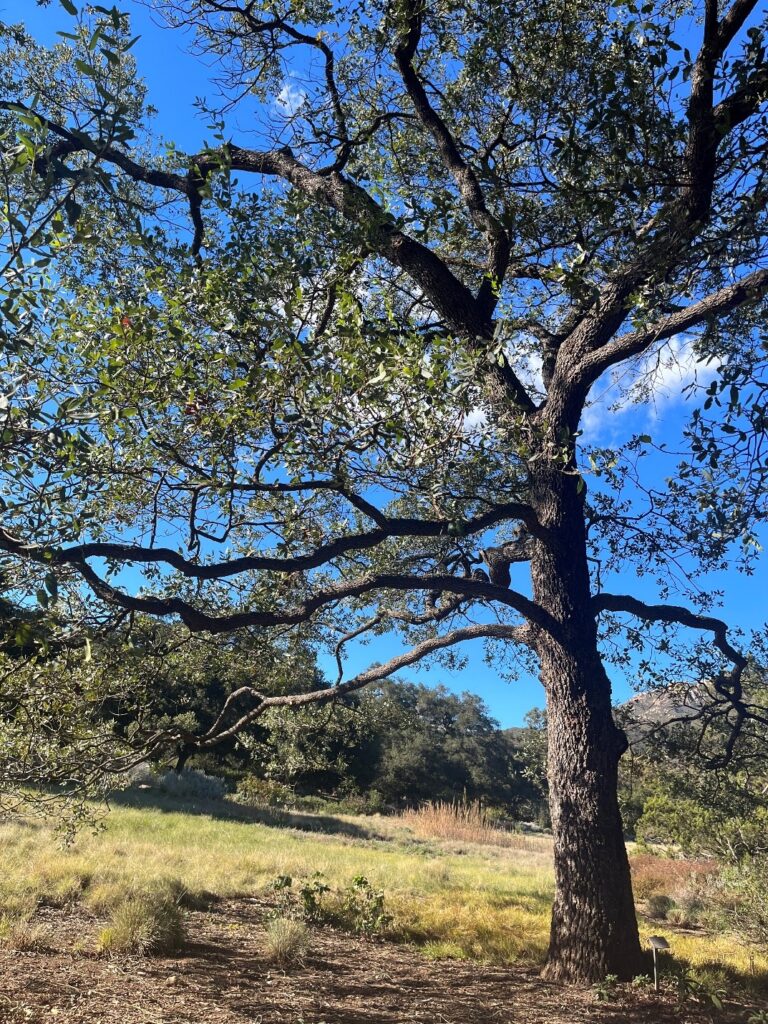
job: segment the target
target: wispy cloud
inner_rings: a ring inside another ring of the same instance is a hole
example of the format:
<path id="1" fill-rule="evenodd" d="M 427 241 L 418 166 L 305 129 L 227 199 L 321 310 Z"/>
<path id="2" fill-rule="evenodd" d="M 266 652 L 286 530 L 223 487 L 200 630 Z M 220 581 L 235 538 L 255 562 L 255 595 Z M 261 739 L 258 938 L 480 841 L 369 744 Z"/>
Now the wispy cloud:
<path id="1" fill-rule="evenodd" d="M 582 419 L 583 438 L 589 443 L 605 443 L 612 440 L 619 431 L 626 433 L 629 419 L 634 428 L 641 430 L 658 422 L 671 408 L 681 405 L 685 399 L 685 388 L 695 382 L 706 384 L 716 376 L 715 364 L 702 362 L 696 352 L 692 339 L 678 334 L 629 366 L 615 369 L 606 374 L 594 385 Z"/>
<path id="2" fill-rule="evenodd" d="M 288 117 L 292 117 L 299 111 L 306 101 L 307 97 L 306 91 L 287 78 L 283 84 L 275 100 L 275 104 L 282 114 Z"/>

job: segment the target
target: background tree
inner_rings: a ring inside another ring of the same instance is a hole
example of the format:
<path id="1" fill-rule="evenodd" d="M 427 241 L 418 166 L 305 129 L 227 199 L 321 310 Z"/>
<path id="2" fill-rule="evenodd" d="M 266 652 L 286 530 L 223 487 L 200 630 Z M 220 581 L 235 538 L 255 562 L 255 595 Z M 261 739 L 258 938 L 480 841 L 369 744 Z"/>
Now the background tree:
<path id="1" fill-rule="evenodd" d="M 326 712 L 278 710 L 260 720 L 263 728 L 252 748 L 253 765 L 264 774 L 304 792 L 336 792 L 360 794 L 388 806 L 412 806 L 423 801 L 481 801 L 518 817 L 534 793 L 523 773 L 524 764 L 481 700 L 468 692 L 458 697 L 440 686 L 433 688 L 401 681 L 388 681 L 337 702 Z"/>
<path id="2" fill-rule="evenodd" d="M 25 459 L 3 467 L 6 498 L 0 545 L 11 561 L 29 564 L 28 588 L 44 573 L 75 572 L 103 604 L 131 613 L 178 617 L 193 633 L 262 628 L 266 643 L 300 624 L 339 661 L 333 690 L 270 696 L 248 686 L 230 692 L 216 721 L 202 735 L 168 731 L 167 741 L 206 751 L 274 709 L 329 701 L 476 637 L 536 662 L 547 696 L 548 770 L 556 885 L 547 975 L 580 982 L 640 971 L 641 955 L 616 791 L 625 735 L 613 722 L 604 657 L 624 662 L 638 632 L 623 616 L 659 627 L 666 653 L 680 625 L 705 634 L 693 654 L 713 680 L 714 712 L 729 725 L 724 758 L 747 720 L 763 713 L 743 696 L 741 677 L 746 661 L 691 580 L 742 549 L 748 559 L 764 509 L 758 427 L 764 420 L 765 166 L 766 28 L 754 0 L 702 4 L 566 3 L 302 3 L 298 8 L 232 0 L 171 0 L 154 4 L 171 26 L 190 29 L 200 56 L 215 62 L 223 87 L 222 111 L 238 107 L 259 125 L 260 145 L 219 136 L 193 156 L 158 148 L 142 133 L 139 91 L 120 98 L 132 73 L 126 19 L 102 8 L 50 57 L 22 33 L 9 30 L 2 68 L 7 126 L 28 140 L 28 160 L 5 159 L 11 209 L 19 188 L 56 207 L 68 188 L 77 248 L 52 239 L 51 298 L 23 330 L 9 322 L 7 440 Z M 609 452 L 588 449 L 579 432 L 591 388 L 602 377 L 682 336 L 721 369 L 688 432 L 689 451 L 668 483 L 637 480 L 651 439 L 633 435 Z M 387 664 L 347 677 L 344 645 L 383 630 L 399 631 L 410 646 Z M 657 576 L 660 604 L 606 591 L 604 582 L 631 560 Z M 284 91 L 293 69 L 303 83 L 298 94 Z M 190 212 L 191 244 L 177 215 Z M 692 607 L 669 601 L 675 587 Z"/>

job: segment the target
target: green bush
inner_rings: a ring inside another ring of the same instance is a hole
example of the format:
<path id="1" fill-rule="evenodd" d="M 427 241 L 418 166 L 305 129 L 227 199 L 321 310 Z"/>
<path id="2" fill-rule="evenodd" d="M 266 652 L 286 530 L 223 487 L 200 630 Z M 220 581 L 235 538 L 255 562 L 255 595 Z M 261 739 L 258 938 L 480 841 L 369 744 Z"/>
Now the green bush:
<path id="1" fill-rule="evenodd" d="M 372 935 L 383 932 L 391 922 L 392 918 L 384 909 L 385 896 L 382 891 L 374 889 L 365 876 L 356 876 L 350 885 L 340 889 L 334 889 L 327 884 L 322 873 L 318 872 L 300 881 L 295 888 L 291 876 L 278 876 L 272 884 L 272 888 L 277 894 L 276 907 L 273 915 L 274 919 L 300 919 L 316 925 L 328 924 L 357 934 Z"/>
<path id="2" fill-rule="evenodd" d="M 750 938 L 762 943 L 768 942 L 768 866 L 762 857 L 742 861 L 738 866 L 730 868 L 723 872 L 721 879 L 721 899 L 727 901 L 732 924 L 741 932 Z"/>
<path id="3" fill-rule="evenodd" d="M 284 807 L 292 805 L 294 801 L 294 794 L 290 788 L 277 781 L 262 778 L 251 774 L 243 777 L 237 784 L 235 795 L 235 799 L 238 803 L 248 806 L 265 807 Z"/>

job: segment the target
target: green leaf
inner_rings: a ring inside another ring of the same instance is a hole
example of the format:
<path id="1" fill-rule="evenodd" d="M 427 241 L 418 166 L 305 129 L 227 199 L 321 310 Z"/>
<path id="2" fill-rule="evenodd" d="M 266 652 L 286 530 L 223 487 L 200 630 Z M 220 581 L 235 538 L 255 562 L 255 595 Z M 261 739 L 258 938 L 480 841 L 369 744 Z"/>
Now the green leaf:
<path id="1" fill-rule="evenodd" d="M 58 0 L 66 12 L 72 16 L 77 16 L 78 12 L 77 8 L 71 0 Z"/>
<path id="2" fill-rule="evenodd" d="M 91 78 L 97 77 L 98 73 L 96 68 L 77 58 L 74 62 L 76 68 L 83 74 Z"/>

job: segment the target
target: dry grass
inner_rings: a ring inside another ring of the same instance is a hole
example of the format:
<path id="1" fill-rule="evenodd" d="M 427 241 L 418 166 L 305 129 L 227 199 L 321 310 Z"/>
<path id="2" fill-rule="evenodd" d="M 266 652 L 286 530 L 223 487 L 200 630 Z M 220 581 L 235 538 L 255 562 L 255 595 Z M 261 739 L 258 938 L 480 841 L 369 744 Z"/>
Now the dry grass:
<path id="1" fill-rule="evenodd" d="M 551 842 L 547 837 L 503 835 L 501 846 L 492 823 L 448 839 L 420 835 L 421 815 L 408 822 L 390 818 L 316 817 L 307 827 L 327 826 L 327 833 L 148 808 L 114 807 L 99 833 L 82 832 L 71 847 L 61 848 L 54 832 L 43 824 L 17 821 L 0 824 L 0 857 L 4 866 L 0 886 L 0 914 L 30 918 L 38 905 L 82 903 L 102 917 L 145 893 L 168 895 L 177 906 L 203 903 L 206 890 L 220 897 L 251 896 L 266 890 L 278 875 L 307 879 L 320 870 L 330 886 L 342 890 L 361 874 L 386 895 L 386 911 L 394 916 L 387 935 L 418 943 L 429 955 L 481 960 L 490 963 L 541 964 L 546 951 L 553 886 Z M 654 921 L 641 920 L 643 936 L 666 933 L 675 955 L 687 957 L 694 965 L 715 961 L 747 973 L 753 956 L 755 972 L 768 972 L 768 956 L 725 932 L 685 934 Z M 710 862 L 688 862 L 642 856 L 632 858 L 635 879 L 655 890 L 664 889 L 678 901 L 678 890 L 688 877 L 700 878 L 713 868 Z M 82 938 L 92 948 L 97 932 Z"/>
<path id="2" fill-rule="evenodd" d="M 0 918 L 0 947 L 6 949 L 22 952 L 32 952 L 46 950 L 50 945 L 52 939 L 51 930 L 43 925 L 33 923 L 27 915 L 18 916 L 10 914 L 3 914 Z"/>
<path id="3" fill-rule="evenodd" d="M 279 917 L 272 920 L 267 927 L 265 939 L 265 948 L 268 959 L 282 967 L 302 962 L 309 948 L 310 935 L 308 927 L 303 921 L 284 917 Z"/>
<path id="4" fill-rule="evenodd" d="M 148 895 L 131 897 L 114 908 L 109 925 L 101 931 L 98 941 L 98 950 L 110 953 L 165 954 L 181 949 L 186 941 L 183 914 L 178 904 L 172 900 L 154 898 Z"/>
<path id="5" fill-rule="evenodd" d="M 674 895 L 675 893 L 698 887 L 706 882 L 708 878 L 718 873 L 718 864 L 713 859 L 685 859 L 656 856 L 652 854 L 639 854 L 630 857 L 633 887 L 636 899 L 644 900 L 656 894 Z"/>
<path id="6" fill-rule="evenodd" d="M 476 802 L 454 803 L 443 801 L 425 803 L 416 810 L 408 810 L 402 813 L 400 820 L 417 835 L 421 837 L 452 840 L 483 845 L 492 845 L 516 849 L 531 848 L 526 838 L 509 832 L 493 822 L 482 805 Z"/>

